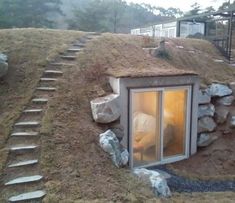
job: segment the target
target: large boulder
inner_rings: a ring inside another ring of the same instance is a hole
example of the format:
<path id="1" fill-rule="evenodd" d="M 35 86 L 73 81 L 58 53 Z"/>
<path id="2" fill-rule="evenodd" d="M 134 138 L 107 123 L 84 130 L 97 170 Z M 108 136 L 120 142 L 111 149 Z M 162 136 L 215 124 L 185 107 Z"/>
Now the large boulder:
<path id="1" fill-rule="evenodd" d="M 207 90 L 208 94 L 212 97 L 222 97 L 227 96 L 232 94 L 232 90 L 226 85 L 214 83 L 210 85 Z"/>
<path id="2" fill-rule="evenodd" d="M 4 77 L 7 73 L 8 71 L 8 62 L 7 64 L 8 57 L 4 54 L 0 53 L 0 78 Z"/>
<path id="3" fill-rule="evenodd" d="M 198 112 L 198 118 L 200 118 L 206 116 L 214 116 L 215 110 L 215 108 L 213 104 L 207 104 L 203 105 L 199 105 Z"/>
<path id="4" fill-rule="evenodd" d="M 214 141 L 218 139 L 218 136 L 214 133 L 203 133 L 198 135 L 197 144 L 198 147 L 206 147 L 213 143 Z"/>
<path id="5" fill-rule="evenodd" d="M 109 95 L 104 97 L 100 97 L 95 99 L 90 102 L 91 103 L 91 107 L 93 118 L 97 123 L 110 123 L 116 120 L 120 117 L 119 96 L 120 95 L 115 94 L 111 94 Z"/>
<path id="6" fill-rule="evenodd" d="M 206 132 L 210 132 L 214 131 L 216 127 L 216 123 L 214 122 L 213 118 L 207 116 L 207 117 L 200 118 L 198 122 L 198 133 Z"/>
<path id="7" fill-rule="evenodd" d="M 216 123 L 221 124 L 225 123 L 228 117 L 229 113 L 229 111 L 226 107 L 222 106 L 217 106 L 215 110 L 215 119 Z"/>
<path id="8" fill-rule="evenodd" d="M 230 96 L 226 96 L 221 98 L 217 100 L 217 103 L 223 105 L 228 106 L 232 105 L 232 104 L 235 99 L 235 97 L 231 95 Z"/>
<path id="9" fill-rule="evenodd" d="M 115 166 L 120 167 L 125 166 L 128 162 L 129 158 L 129 154 L 127 150 L 123 148 L 119 142 L 119 141 L 116 136 L 111 130 L 107 130 L 107 131 L 101 134 L 100 135 L 99 143 L 103 150 L 108 153 L 111 157 L 112 161 L 113 162 Z"/>
<path id="10" fill-rule="evenodd" d="M 203 90 L 199 90 L 198 96 L 198 100 L 199 104 L 206 104 L 210 103 L 211 99 L 211 97 L 208 93 L 207 91 Z"/>
<path id="11" fill-rule="evenodd" d="M 171 192 L 167 184 L 167 182 L 166 180 L 161 173 L 157 172 L 158 171 L 148 170 L 144 168 L 140 168 L 142 169 L 134 169 L 134 174 L 138 176 L 140 180 L 147 182 L 153 189 L 155 194 L 158 196 L 166 197 L 170 197 L 171 196 Z"/>

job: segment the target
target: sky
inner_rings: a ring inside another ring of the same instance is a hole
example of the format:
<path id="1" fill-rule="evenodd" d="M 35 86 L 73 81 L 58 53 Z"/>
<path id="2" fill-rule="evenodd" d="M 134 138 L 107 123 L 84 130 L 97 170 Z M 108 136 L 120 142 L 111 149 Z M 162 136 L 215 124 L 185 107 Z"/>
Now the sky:
<path id="1" fill-rule="evenodd" d="M 202 8 L 206 8 L 207 7 L 212 6 L 217 9 L 222 3 L 227 1 L 229 0 L 126 0 L 127 2 L 140 3 L 145 3 L 150 4 L 154 6 L 158 6 L 160 7 L 167 8 L 172 7 L 179 8 L 183 11 L 187 11 L 190 10 L 190 6 L 196 2 L 200 4 Z"/>

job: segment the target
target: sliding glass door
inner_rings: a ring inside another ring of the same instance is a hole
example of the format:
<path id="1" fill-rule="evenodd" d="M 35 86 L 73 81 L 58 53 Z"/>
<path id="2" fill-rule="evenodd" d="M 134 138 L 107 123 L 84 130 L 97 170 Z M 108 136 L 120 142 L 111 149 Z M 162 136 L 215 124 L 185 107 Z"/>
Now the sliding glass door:
<path id="1" fill-rule="evenodd" d="M 130 89 L 130 141 L 130 151 L 132 156 L 131 165 L 134 167 L 152 165 L 159 163 L 170 162 L 187 156 L 188 150 L 188 135 L 189 121 L 190 87 L 183 87 L 171 88 L 165 87 L 167 88 L 145 89 Z"/>

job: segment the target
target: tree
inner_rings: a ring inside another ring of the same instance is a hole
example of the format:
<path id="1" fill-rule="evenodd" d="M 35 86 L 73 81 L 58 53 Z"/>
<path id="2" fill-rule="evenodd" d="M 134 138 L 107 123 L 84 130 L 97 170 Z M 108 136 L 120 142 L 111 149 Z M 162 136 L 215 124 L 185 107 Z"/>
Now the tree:
<path id="1" fill-rule="evenodd" d="M 232 2 L 232 4 L 230 0 L 225 2 L 219 7 L 219 10 L 230 9 L 231 8 L 235 8 L 235 1 Z"/>
<path id="2" fill-rule="evenodd" d="M 109 21 L 111 25 L 113 28 L 113 32 L 116 33 L 120 23 L 123 17 L 123 13 L 125 13 L 126 7 L 126 2 L 125 2 L 121 0 L 107 0 L 105 3 L 107 4 L 107 8 L 109 9 L 108 15 Z"/>
<path id="3" fill-rule="evenodd" d="M 48 15 L 54 13 L 61 13 L 60 6 L 60 0 L 0 0 L 0 27 L 3 28 L 9 28 L 16 27 L 20 28 L 25 27 L 53 27 L 53 21 L 49 20 Z"/>
<path id="4" fill-rule="evenodd" d="M 185 16 L 187 16 L 198 15 L 200 13 L 201 9 L 200 3 L 199 5 L 197 2 L 191 5 L 191 10 L 189 12 L 185 13 L 184 17 Z"/>
<path id="5" fill-rule="evenodd" d="M 109 31 L 108 28 L 106 18 L 108 14 L 108 8 L 106 4 L 101 0 L 91 0 L 85 8 L 79 7 L 74 9 L 74 13 L 75 17 L 69 21 L 69 28 L 72 29 L 78 29 L 84 31 L 89 31 L 104 32 Z"/>
<path id="6" fill-rule="evenodd" d="M 165 9 L 164 13 L 158 14 L 157 8 L 147 4 L 136 4 L 132 3 L 128 4 L 123 0 L 87 0 L 87 5 L 81 5 L 82 0 L 77 5 L 73 12 L 75 17 L 69 20 L 69 29 L 77 29 L 85 31 L 112 32 L 116 33 L 121 32 L 129 32 L 131 28 L 150 25 L 159 23 L 167 20 L 174 19 L 174 15 L 175 15 L 181 11 L 178 9 L 171 8 L 167 14 Z"/>

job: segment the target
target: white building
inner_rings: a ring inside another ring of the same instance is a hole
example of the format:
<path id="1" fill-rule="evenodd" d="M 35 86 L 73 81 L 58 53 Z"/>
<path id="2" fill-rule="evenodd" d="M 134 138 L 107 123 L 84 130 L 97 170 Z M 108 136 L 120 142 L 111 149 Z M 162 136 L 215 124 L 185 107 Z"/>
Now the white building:
<path id="1" fill-rule="evenodd" d="M 180 21 L 176 20 L 176 21 L 159 24 L 153 25 L 146 27 L 134 29 L 131 30 L 131 34 L 134 35 L 139 35 L 161 37 L 167 37 L 171 38 L 178 37 L 186 37 L 190 35 L 194 35 L 198 33 L 202 34 L 203 36 L 205 33 L 205 24 L 204 22 L 186 21 Z"/>

